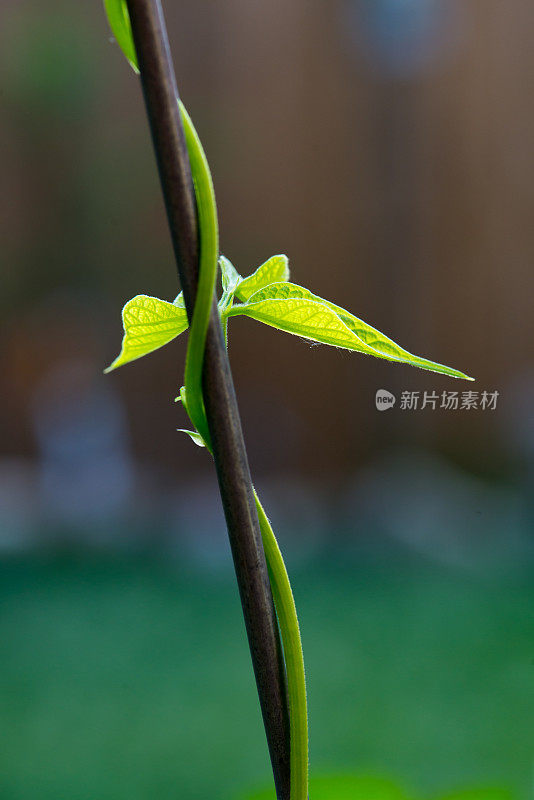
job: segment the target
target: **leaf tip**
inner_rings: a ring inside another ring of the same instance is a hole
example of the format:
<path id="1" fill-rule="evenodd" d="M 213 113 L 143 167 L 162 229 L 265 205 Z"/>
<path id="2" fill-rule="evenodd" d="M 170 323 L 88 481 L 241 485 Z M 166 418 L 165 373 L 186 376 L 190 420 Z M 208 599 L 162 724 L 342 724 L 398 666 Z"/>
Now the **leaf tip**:
<path id="1" fill-rule="evenodd" d="M 454 373 L 453 377 L 466 380 L 472 382 L 474 382 L 476 379 L 458 370 L 455 370 L 455 375 Z"/>
<path id="2" fill-rule="evenodd" d="M 206 447 L 204 440 L 200 434 L 196 431 L 191 431 L 187 429 L 177 429 L 178 432 L 182 432 L 188 435 L 195 444 L 200 447 Z"/>

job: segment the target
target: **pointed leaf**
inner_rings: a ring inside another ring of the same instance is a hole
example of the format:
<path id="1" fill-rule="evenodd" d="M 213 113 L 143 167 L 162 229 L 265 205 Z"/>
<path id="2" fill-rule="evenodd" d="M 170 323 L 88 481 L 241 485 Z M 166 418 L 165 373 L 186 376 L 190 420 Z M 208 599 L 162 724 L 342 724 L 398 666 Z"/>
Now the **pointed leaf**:
<path id="1" fill-rule="evenodd" d="M 131 25 L 126 0 L 104 0 L 104 5 L 109 24 L 113 34 L 116 40 L 128 61 L 136 73 L 139 72 L 136 52 L 132 34 Z"/>
<path id="2" fill-rule="evenodd" d="M 472 380 L 465 374 L 447 366 L 418 357 L 405 350 L 379 331 L 343 309 L 313 294 L 305 288 L 289 282 L 272 284 L 254 293 L 245 304 L 234 306 L 229 312 L 229 316 L 244 314 L 271 326 L 312 340 L 394 361 L 401 362 L 454 377 Z"/>
<path id="3" fill-rule="evenodd" d="M 238 284 L 243 280 L 230 261 L 225 256 L 221 255 L 219 259 L 219 265 L 221 269 L 221 278 L 223 291 L 230 294 L 234 293 Z"/>
<path id="4" fill-rule="evenodd" d="M 185 307 L 185 303 L 183 295 L 183 294 L 182 290 L 176 297 L 173 302 L 173 306 L 174 305 L 179 308 L 184 309 Z"/>
<path id="5" fill-rule="evenodd" d="M 163 346 L 187 329 L 188 325 L 185 309 L 157 298 L 144 295 L 138 295 L 126 303 L 122 312 L 124 335 L 120 354 L 105 371 L 107 373 L 129 362 L 139 358 Z"/>
<path id="6" fill-rule="evenodd" d="M 186 429 L 177 429 L 177 431 L 182 432 L 188 435 L 195 444 L 200 447 L 206 447 L 205 443 L 201 435 L 197 431 L 193 431 Z"/>
<path id="7" fill-rule="evenodd" d="M 270 284 L 289 280 L 289 273 L 288 260 L 285 255 L 277 255 L 272 257 L 258 268 L 253 274 L 244 279 L 238 286 L 236 292 L 236 296 L 243 301 L 247 301 L 251 296 L 254 293 Z"/>

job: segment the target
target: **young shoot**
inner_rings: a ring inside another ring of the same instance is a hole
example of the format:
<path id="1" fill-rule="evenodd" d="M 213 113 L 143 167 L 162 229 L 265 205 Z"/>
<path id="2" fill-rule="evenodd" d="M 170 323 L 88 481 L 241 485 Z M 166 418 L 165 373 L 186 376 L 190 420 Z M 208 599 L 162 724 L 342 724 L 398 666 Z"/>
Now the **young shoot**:
<path id="1" fill-rule="evenodd" d="M 282 331 L 317 342 L 463 379 L 473 380 L 459 370 L 413 355 L 376 329 L 337 305 L 290 281 L 286 255 L 274 255 L 246 277 L 242 277 L 227 258 L 219 255 L 217 210 L 209 166 L 197 134 L 184 106 L 179 104 L 185 134 L 196 198 L 200 241 L 199 279 L 192 322 L 189 333 L 184 383 L 180 390 L 179 398 L 192 424 L 192 430 L 185 430 L 195 443 L 212 451 L 202 392 L 201 378 L 207 327 L 218 267 L 220 267 L 222 290 L 218 305 L 221 326 L 227 342 L 227 322 L 233 317 L 246 316 Z M 290 800 L 308 800 L 308 732 L 304 665 L 298 621 L 291 588 L 282 556 L 266 514 L 255 492 L 255 499 L 283 649 L 287 680 L 290 732 Z M 121 351 L 106 373 L 163 347 L 189 328 L 189 323 L 182 292 L 172 302 L 141 294 L 128 301 L 122 311 L 124 334 Z M 138 71 L 136 54 L 125 0 L 104 0 L 109 22 L 116 39 L 134 70 Z"/>

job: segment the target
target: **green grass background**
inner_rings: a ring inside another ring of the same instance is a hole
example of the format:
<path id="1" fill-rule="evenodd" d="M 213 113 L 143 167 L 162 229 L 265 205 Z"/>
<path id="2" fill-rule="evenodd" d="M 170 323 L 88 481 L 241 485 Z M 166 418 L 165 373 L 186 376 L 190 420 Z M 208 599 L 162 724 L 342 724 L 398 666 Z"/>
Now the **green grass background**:
<path id="1" fill-rule="evenodd" d="M 117 560 L 86 555 L 6 560 L 0 563 L 0 799 L 5 800 L 228 800 L 269 780 L 268 760 L 237 594 L 231 574 L 203 575 L 181 564 L 148 557 Z M 291 571 L 300 615 L 308 678 L 312 765 L 315 770 L 359 770 L 396 776 L 421 796 L 478 783 L 505 783 L 527 799 L 532 782 L 534 747 L 534 583 L 529 575 L 501 578 L 443 571 L 426 563 L 392 555 L 382 558 L 363 556 L 350 559 L 329 559 Z"/>

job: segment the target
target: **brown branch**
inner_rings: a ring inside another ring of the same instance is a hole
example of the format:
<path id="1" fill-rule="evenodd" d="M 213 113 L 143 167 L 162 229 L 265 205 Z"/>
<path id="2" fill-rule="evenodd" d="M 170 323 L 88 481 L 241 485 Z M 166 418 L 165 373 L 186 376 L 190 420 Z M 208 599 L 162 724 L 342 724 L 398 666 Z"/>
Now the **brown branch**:
<path id="1" fill-rule="evenodd" d="M 228 530 L 253 665 L 273 770 L 278 800 L 289 800 L 289 739 L 286 691 L 279 635 L 253 496 L 251 479 L 232 378 L 222 334 L 216 302 L 214 298 L 207 337 L 203 371 L 203 393 L 219 484 Z M 127 0 L 145 100 L 179 275 L 189 318 L 194 307 L 198 273 L 198 231 L 196 209 L 189 162 L 177 100 L 178 95 L 173 65 L 160 0 Z M 246 752 L 247 733 L 243 731 L 243 747 Z"/>

